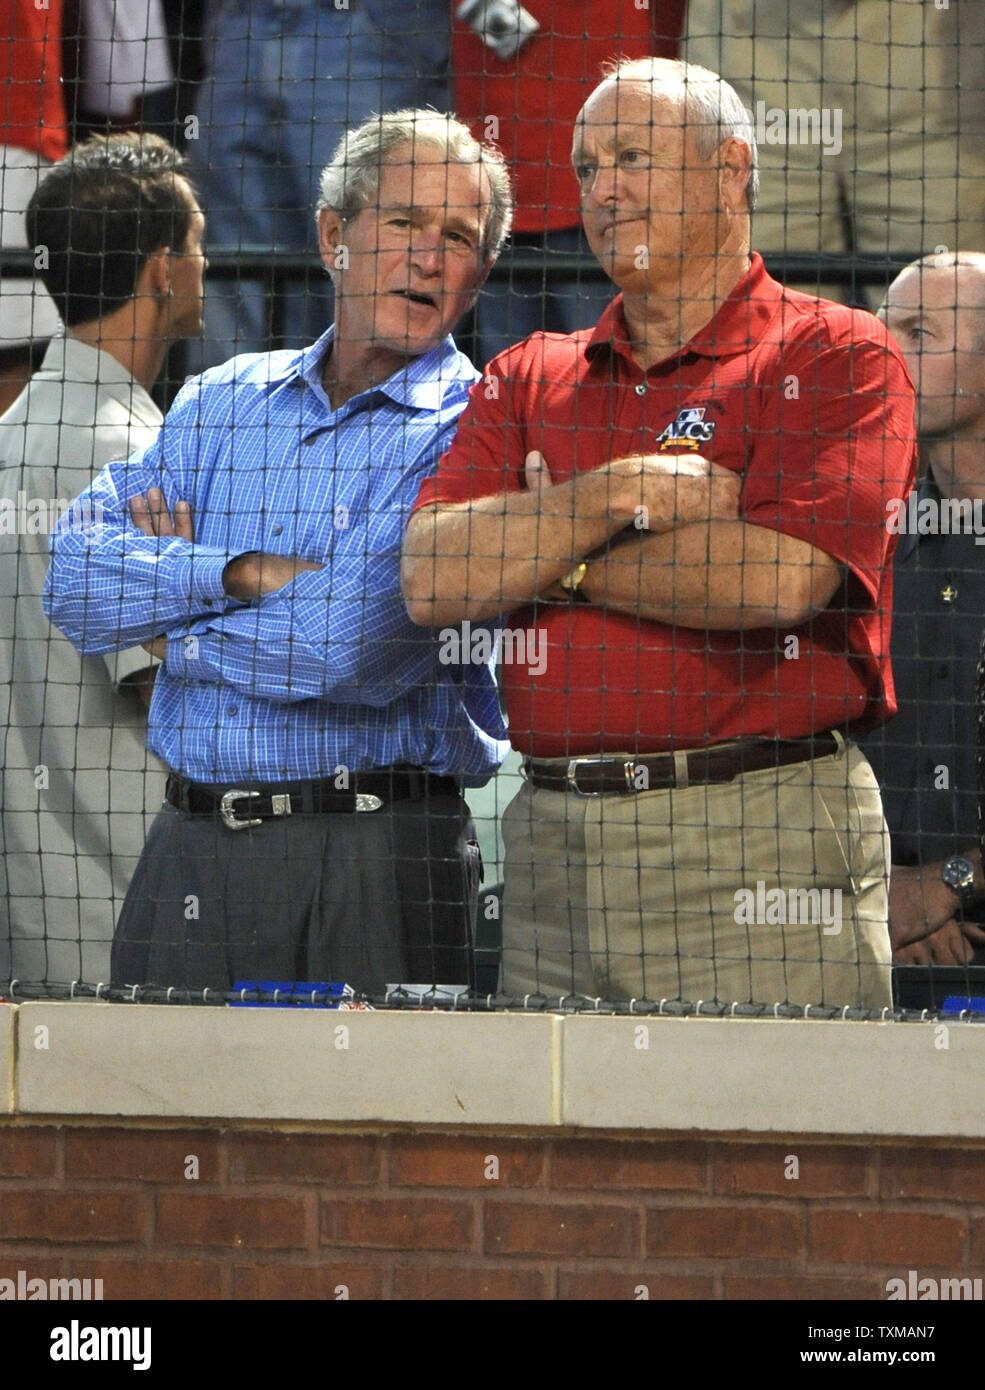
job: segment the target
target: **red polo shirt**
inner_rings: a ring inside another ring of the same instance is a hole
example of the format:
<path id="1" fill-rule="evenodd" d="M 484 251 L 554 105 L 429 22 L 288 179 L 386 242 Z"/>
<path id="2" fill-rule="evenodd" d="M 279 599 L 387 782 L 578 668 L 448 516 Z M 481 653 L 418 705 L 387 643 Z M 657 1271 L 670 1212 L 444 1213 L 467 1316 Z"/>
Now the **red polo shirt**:
<path id="1" fill-rule="evenodd" d="M 903 360 L 879 321 L 869 314 L 786 289 L 769 277 L 757 253 L 749 270 L 709 324 L 678 354 L 643 373 L 631 357 L 620 296 L 594 327 L 568 336 L 539 333 L 497 357 L 477 386 L 435 477 L 424 482 L 415 505 L 458 502 L 522 488 L 525 453 L 541 449 L 556 482 L 625 454 L 694 451 L 743 475 L 740 518 L 803 539 L 844 564 L 847 581 L 822 615 L 796 629 L 697 630 L 645 620 L 603 607 L 574 603 L 517 609 L 503 625 L 544 630 L 547 660 L 501 666 L 514 747 L 542 757 L 624 751 L 641 753 L 700 746 L 741 736 L 796 737 L 850 723 L 876 724 L 896 710 L 889 659 L 893 537 L 886 526 L 888 500 L 907 496 L 915 475 L 914 394 Z"/>

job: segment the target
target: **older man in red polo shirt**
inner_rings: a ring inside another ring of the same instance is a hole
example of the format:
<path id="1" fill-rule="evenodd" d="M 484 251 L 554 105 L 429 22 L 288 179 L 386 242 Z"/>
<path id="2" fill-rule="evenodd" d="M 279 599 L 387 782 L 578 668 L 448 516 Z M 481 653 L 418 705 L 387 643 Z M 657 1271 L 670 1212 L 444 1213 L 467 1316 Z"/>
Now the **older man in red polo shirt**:
<path id="1" fill-rule="evenodd" d="M 413 618 L 436 627 L 511 612 L 503 675 L 513 743 L 525 756 L 526 784 L 505 814 L 504 988 L 508 992 L 881 1007 L 891 1003 L 886 831 L 876 780 L 851 736 L 895 711 L 888 651 L 892 538 L 886 510 L 909 490 L 915 473 L 913 390 L 900 354 L 872 315 L 783 289 L 748 248 L 757 181 L 754 136 L 737 94 L 714 73 L 668 60 L 642 59 L 616 64 L 579 113 L 572 151 L 586 233 L 595 255 L 622 290 L 593 329 L 566 336 L 537 334 L 492 361 L 434 478 L 423 485 L 404 542 L 404 592 Z"/>

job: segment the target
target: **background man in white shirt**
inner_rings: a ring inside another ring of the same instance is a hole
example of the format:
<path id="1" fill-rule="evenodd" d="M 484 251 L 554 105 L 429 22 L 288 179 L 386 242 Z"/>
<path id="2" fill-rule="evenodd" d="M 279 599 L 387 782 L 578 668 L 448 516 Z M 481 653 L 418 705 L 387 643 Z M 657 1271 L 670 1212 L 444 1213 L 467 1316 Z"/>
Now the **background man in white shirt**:
<path id="1" fill-rule="evenodd" d="M 130 133 L 90 139 L 77 146 L 43 178 L 27 209 L 28 242 L 46 252 L 42 277 L 62 317 L 66 332 L 51 342 L 41 368 L 0 420 L 0 725 L 5 741 L 0 781 L 0 981 L 109 981 L 109 951 L 116 917 L 145 838 L 145 817 L 159 808 L 164 768 L 145 747 L 146 709 L 154 676 L 143 649 L 82 658 L 45 617 L 39 600 L 48 561 L 48 533 L 60 514 L 108 461 L 125 458 L 157 437 L 163 416 L 149 395 L 172 342 L 202 332 L 204 220 L 179 154 L 160 137 Z"/>

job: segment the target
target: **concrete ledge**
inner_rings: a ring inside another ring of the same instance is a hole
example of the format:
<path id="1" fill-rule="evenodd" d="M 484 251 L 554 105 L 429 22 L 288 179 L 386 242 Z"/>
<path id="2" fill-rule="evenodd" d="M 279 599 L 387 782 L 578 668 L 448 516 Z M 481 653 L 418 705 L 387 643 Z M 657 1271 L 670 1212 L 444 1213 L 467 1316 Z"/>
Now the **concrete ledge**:
<path id="1" fill-rule="evenodd" d="M 17 1006 L 0 1003 L 0 1113 L 11 1113 L 14 1108 L 14 1080 L 15 1034 Z"/>
<path id="2" fill-rule="evenodd" d="M 397 1121 L 426 1123 L 550 1125 L 557 1122 L 552 1100 L 562 1018 L 544 1015 L 467 1015 L 436 1012 L 361 1012 L 32 1002 L 17 1007 L 18 1057 L 15 1107 L 18 1113 L 92 1115 Z"/>
<path id="3" fill-rule="evenodd" d="M 985 1138 L 985 1024 L 863 1023 L 834 1021 L 642 1018 L 581 1015 L 354 1012 L 45 1002 L 0 1007 L 0 1075 L 14 1081 L 0 1090 L 0 1111 L 21 1115 L 350 1122 L 639 1131 Z"/>
<path id="4" fill-rule="evenodd" d="M 649 1018 L 567 1016 L 563 1032 L 563 1123 L 601 1128 L 816 1133 L 846 1135 L 985 1137 L 985 1025 L 962 1023 L 864 1023 L 833 1021 Z"/>

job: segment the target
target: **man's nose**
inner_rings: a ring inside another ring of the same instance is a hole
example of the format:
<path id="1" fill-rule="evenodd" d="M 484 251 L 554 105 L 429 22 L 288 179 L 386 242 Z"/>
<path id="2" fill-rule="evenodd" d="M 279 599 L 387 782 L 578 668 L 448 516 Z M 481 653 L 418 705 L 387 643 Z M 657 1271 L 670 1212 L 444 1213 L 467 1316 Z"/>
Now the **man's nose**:
<path id="1" fill-rule="evenodd" d="M 413 263 L 423 274 L 434 274 L 440 270 L 442 245 L 440 234 L 422 231 L 415 235 L 411 244 L 411 259 Z"/>
<path id="2" fill-rule="evenodd" d="M 596 169 L 586 189 L 586 196 L 594 202 L 604 204 L 613 200 L 618 195 L 619 179 L 619 172 L 615 164 L 599 165 Z"/>

